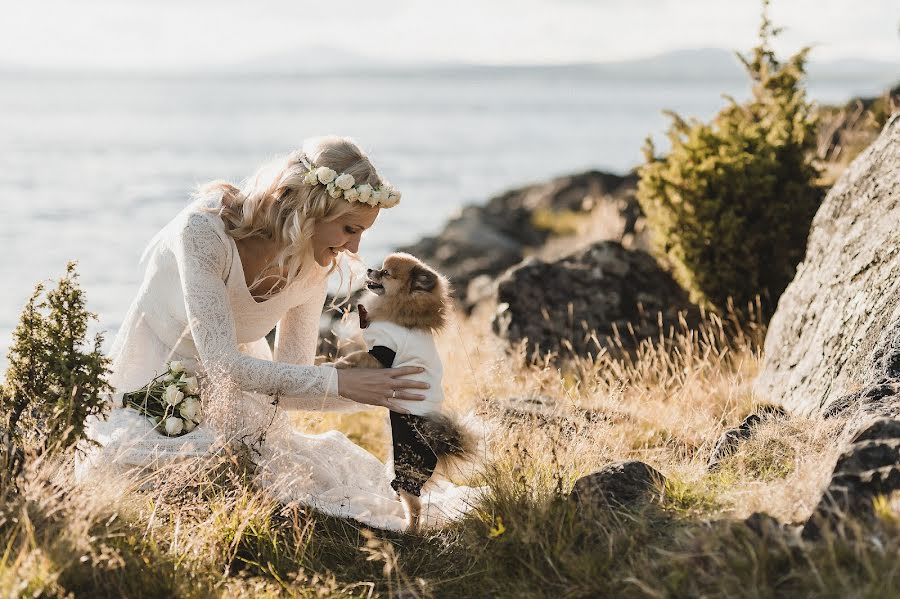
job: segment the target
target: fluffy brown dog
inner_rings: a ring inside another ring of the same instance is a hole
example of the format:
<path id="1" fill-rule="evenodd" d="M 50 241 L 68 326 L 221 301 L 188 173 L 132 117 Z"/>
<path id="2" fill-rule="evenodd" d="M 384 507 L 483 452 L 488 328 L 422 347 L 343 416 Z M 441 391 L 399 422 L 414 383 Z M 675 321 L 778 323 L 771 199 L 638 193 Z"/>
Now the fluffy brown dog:
<path id="1" fill-rule="evenodd" d="M 443 398 L 441 386 L 442 367 L 433 338 L 446 324 L 450 309 L 449 284 L 445 278 L 411 255 L 397 252 L 386 258 L 381 270 L 368 270 L 367 288 L 373 295 L 359 306 L 360 322 L 368 349 L 352 353 L 334 364 L 339 368 L 364 367 L 369 368 L 419 366 L 426 370 L 413 378 L 429 382 L 425 401 L 404 403 L 410 413 L 390 412 L 395 477 L 391 485 L 399 493 L 407 518 L 407 530 L 414 531 L 418 526 L 421 511 L 420 490 L 437 468 L 446 469 L 454 461 L 471 457 L 474 445 L 473 436 L 440 410 Z"/>

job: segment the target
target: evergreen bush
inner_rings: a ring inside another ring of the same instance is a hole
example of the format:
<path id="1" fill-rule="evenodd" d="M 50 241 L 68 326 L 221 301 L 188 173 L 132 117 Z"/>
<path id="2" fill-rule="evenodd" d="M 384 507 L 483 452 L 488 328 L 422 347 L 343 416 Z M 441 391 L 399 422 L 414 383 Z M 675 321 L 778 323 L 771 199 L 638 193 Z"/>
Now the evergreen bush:
<path id="1" fill-rule="evenodd" d="M 751 100 L 740 105 L 733 98 L 710 122 L 686 121 L 674 113 L 668 135 L 672 147 L 666 155 L 658 158 L 650 138 L 644 149 L 646 162 L 639 170 L 638 199 L 652 228 L 656 254 L 670 265 L 677 280 L 689 291 L 693 300 L 724 312 L 731 297 L 737 306 L 748 305 L 759 294 L 769 298 L 772 307 L 793 277 L 797 265 L 803 257 L 809 226 L 823 195 L 817 183 L 819 172 L 814 160 L 817 142 L 815 112 L 806 99 L 803 81 L 807 47 L 781 64 L 769 45 L 778 32 L 767 18 L 768 2 L 764 2 L 759 44 L 747 58 L 737 53 L 753 82 Z"/>
<path id="2" fill-rule="evenodd" d="M 56 287 L 46 292 L 43 284 L 38 284 L 23 311 L 8 354 L 8 366 L 4 384 L 0 390 L 0 408 L 3 412 L 4 457 L 8 467 L 15 455 L 29 449 L 43 454 L 63 451 L 85 438 L 85 419 L 89 416 L 103 413 L 107 405 L 102 393 L 112 390 L 106 379 L 108 372 L 108 359 L 101 353 L 102 335 L 97 334 L 90 345 L 86 340 L 88 322 L 97 317 L 86 309 L 84 295 L 78 284 L 74 263 L 68 263 L 66 275 L 59 280 Z"/>

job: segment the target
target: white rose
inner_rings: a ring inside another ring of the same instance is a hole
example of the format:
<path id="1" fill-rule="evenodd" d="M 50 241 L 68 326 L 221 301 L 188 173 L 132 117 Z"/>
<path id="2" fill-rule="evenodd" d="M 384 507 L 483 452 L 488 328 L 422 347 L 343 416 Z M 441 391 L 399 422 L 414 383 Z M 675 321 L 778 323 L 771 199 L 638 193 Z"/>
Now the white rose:
<path id="1" fill-rule="evenodd" d="M 173 374 L 178 374 L 184 371 L 184 364 L 180 361 L 170 361 L 169 364 L 169 371 Z"/>
<path id="2" fill-rule="evenodd" d="M 167 386 L 164 394 L 164 398 L 167 404 L 173 406 L 177 405 L 184 398 L 184 394 L 180 391 L 176 385 L 172 384 L 172 385 Z"/>
<path id="3" fill-rule="evenodd" d="M 351 188 L 344 192 L 344 198 L 349 201 L 352 202 L 359 200 L 360 196 L 358 189 Z"/>
<path id="4" fill-rule="evenodd" d="M 196 377 L 192 376 L 183 380 L 184 386 L 184 392 L 188 395 L 195 395 L 199 390 L 199 383 Z"/>
<path id="5" fill-rule="evenodd" d="M 402 195 L 398 192 L 393 192 L 390 196 L 388 202 L 388 207 L 392 207 L 397 205 L 400 201 Z"/>
<path id="6" fill-rule="evenodd" d="M 197 425 L 195 422 L 189 419 L 185 419 L 183 422 L 184 426 L 184 430 L 185 432 L 189 432 L 193 430 Z"/>
<path id="7" fill-rule="evenodd" d="M 200 402 L 195 397 L 187 397 L 182 403 L 179 408 L 179 411 L 182 417 L 195 421 L 199 419 L 201 408 Z"/>
<path id="8" fill-rule="evenodd" d="M 181 433 L 184 427 L 184 423 L 182 419 L 174 416 L 166 418 L 165 425 L 165 430 L 168 435 L 172 436 L 177 435 Z"/>
<path id="9" fill-rule="evenodd" d="M 334 183 L 329 183 L 327 186 L 328 194 L 333 198 L 338 198 L 343 194 L 343 190 L 335 185 Z"/>
<path id="10" fill-rule="evenodd" d="M 364 184 L 357 188 L 359 196 L 359 201 L 364 203 L 368 203 L 374 189 L 368 184 Z"/>
<path id="11" fill-rule="evenodd" d="M 373 192 L 372 197 L 368 203 L 373 206 L 377 205 L 387 200 L 389 196 L 384 190 L 379 189 L 379 190 Z"/>
<path id="12" fill-rule="evenodd" d="M 325 184 L 331 183 L 335 179 L 336 175 L 335 171 L 325 166 L 321 166 L 316 169 L 317 178 L 320 183 Z"/>
<path id="13" fill-rule="evenodd" d="M 173 374 L 169 373 L 164 376 L 163 381 L 166 382 L 171 382 L 175 380 L 175 376 Z"/>
<path id="14" fill-rule="evenodd" d="M 355 180 L 353 176 L 349 174 L 344 173 L 335 179 L 335 184 L 343 190 L 349 190 L 355 184 Z"/>
<path id="15" fill-rule="evenodd" d="M 306 174 L 304 178 L 304 182 L 309 185 L 317 185 L 319 182 L 317 173 L 315 170 L 311 170 Z"/>

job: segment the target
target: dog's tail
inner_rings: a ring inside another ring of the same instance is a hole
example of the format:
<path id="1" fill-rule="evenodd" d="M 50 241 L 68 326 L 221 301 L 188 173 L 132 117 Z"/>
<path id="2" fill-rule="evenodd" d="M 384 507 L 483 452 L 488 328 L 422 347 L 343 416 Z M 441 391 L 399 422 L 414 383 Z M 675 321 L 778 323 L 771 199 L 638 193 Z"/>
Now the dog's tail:
<path id="1" fill-rule="evenodd" d="M 483 461 L 486 445 L 487 432 L 485 426 L 471 413 L 464 417 L 436 414 L 429 415 L 421 424 L 420 434 L 438 458 L 437 470 L 447 478 L 452 474 L 473 474 L 477 469 L 477 464 Z"/>

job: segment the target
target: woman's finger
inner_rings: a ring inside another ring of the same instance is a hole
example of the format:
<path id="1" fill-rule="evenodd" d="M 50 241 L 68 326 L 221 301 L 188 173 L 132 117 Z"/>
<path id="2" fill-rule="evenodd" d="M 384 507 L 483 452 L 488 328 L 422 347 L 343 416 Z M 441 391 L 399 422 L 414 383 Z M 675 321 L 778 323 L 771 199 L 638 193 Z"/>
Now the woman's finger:
<path id="1" fill-rule="evenodd" d="M 391 368 L 386 371 L 390 376 L 394 378 L 411 375 L 422 373 L 425 369 L 421 367 L 407 366 L 405 367 Z"/>
<path id="2" fill-rule="evenodd" d="M 428 389 L 432 386 L 425 382 L 408 379 L 394 379 L 391 384 L 391 388 L 396 390 L 409 389 Z"/>
<path id="3" fill-rule="evenodd" d="M 397 399 L 407 401 L 421 401 L 426 399 L 424 395 L 404 392 L 398 392 L 395 398 L 390 399 Z"/>

